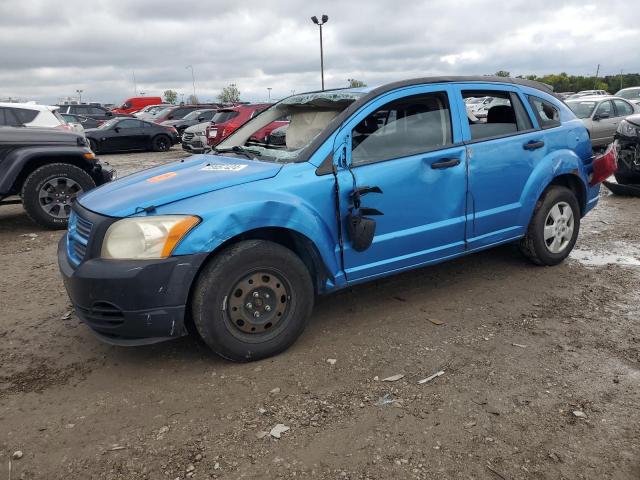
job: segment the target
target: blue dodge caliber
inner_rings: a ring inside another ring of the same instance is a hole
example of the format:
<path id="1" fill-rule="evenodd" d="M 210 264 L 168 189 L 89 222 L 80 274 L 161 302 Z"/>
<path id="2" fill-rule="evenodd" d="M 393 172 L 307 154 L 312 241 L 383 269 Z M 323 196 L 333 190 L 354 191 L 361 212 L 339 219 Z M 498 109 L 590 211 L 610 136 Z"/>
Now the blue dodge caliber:
<path id="1" fill-rule="evenodd" d="M 588 133 L 582 122 L 543 84 L 517 79 L 487 77 L 438 77 L 401 81 L 373 89 L 350 89 L 307 93 L 288 97 L 253 118 L 210 152 L 122 178 L 85 194 L 74 205 L 67 235 L 60 241 L 58 258 L 65 285 L 79 317 L 104 341 L 120 345 L 140 345 L 182 336 L 190 325 L 215 352 L 229 360 L 248 361 L 271 356 L 289 347 L 303 331 L 316 296 L 373 279 L 435 263 L 509 242 L 518 242 L 524 255 L 538 265 L 556 265 L 566 258 L 576 243 L 581 218 L 597 204 L 599 185 L 593 177 L 594 162 Z M 284 140 L 256 142 L 254 133 L 278 120 L 289 120 Z M 477 119 L 465 105 L 480 96 L 495 99 L 485 118 Z"/>

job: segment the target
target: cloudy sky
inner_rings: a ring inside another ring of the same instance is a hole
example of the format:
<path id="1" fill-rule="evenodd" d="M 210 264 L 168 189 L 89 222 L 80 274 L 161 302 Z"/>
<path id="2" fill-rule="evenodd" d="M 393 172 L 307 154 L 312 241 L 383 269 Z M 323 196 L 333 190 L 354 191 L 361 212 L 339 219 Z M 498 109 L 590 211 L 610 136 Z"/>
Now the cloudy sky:
<path id="1" fill-rule="evenodd" d="M 186 96 L 192 93 L 191 72 L 185 66 L 194 66 L 197 96 L 202 100 L 213 100 L 224 85 L 236 82 L 244 100 L 264 101 L 271 86 L 273 99 L 320 87 L 318 29 L 308 18 L 313 15 L 330 15 L 324 30 L 326 88 L 345 87 L 348 78 L 362 79 L 370 85 L 419 76 L 442 74 L 487 74 L 501 69 L 516 74 L 541 74 L 565 71 L 571 74 L 595 74 L 596 64 L 601 63 L 601 74 L 640 71 L 640 26 L 633 0 L 509 0 L 370 0 L 366 1 L 312 0 L 226 0 L 0 0 L 0 98 L 17 97 L 52 103 L 83 89 L 83 100 L 113 102 L 134 95 L 134 71 L 138 92 L 160 96 L 165 89 L 174 89 Z"/>

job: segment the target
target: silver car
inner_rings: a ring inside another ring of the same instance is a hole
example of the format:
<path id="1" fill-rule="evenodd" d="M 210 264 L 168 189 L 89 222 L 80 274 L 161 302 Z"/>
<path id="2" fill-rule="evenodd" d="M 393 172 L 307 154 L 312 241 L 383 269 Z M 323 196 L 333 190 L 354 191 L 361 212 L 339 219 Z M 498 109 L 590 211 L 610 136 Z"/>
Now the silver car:
<path id="1" fill-rule="evenodd" d="M 569 107 L 584 123 L 589 132 L 591 138 L 592 146 L 596 147 L 605 146 L 612 142 L 618 125 L 622 119 L 635 113 L 640 112 L 640 108 L 625 99 L 613 96 L 594 95 L 581 97 L 576 99 L 566 100 L 566 103 Z"/>
<path id="2" fill-rule="evenodd" d="M 206 127 L 210 125 L 210 122 L 204 122 L 187 128 L 183 133 L 181 140 L 183 149 L 192 153 L 201 153 L 210 147 L 207 145 L 206 131 Z"/>

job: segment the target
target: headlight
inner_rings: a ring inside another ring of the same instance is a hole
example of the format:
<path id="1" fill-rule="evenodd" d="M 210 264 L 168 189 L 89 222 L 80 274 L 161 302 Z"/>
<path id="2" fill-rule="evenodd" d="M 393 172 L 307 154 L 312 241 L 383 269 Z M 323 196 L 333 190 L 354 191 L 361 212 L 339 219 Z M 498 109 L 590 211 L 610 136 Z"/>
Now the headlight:
<path id="1" fill-rule="evenodd" d="M 619 134 L 627 137 L 631 137 L 640 136 L 640 128 L 637 126 L 623 119 L 619 124 L 617 131 Z"/>
<path id="2" fill-rule="evenodd" d="M 163 216 L 137 217 L 122 219 L 111 225 L 108 229 L 103 242 L 101 253 L 102 258 L 117 259 L 157 259 L 169 257 L 176 246 L 188 232 L 200 222 L 200 218 L 194 216 L 176 215 L 165 215 Z"/>
<path id="3" fill-rule="evenodd" d="M 209 137 L 211 138 L 215 138 L 217 135 L 217 129 L 210 129 L 209 132 Z"/>

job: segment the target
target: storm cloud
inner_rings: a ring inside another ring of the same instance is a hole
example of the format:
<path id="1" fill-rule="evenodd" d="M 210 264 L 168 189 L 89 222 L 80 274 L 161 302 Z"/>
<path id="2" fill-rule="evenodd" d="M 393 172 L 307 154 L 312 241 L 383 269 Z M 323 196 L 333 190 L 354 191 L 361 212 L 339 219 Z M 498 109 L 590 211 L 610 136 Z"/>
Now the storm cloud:
<path id="1" fill-rule="evenodd" d="M 84 100 L 113 102 L 134 94 L 134 71 L 138 92 L 160 96 L 165 89 L 174 89 L 187 96 L 192 92 L 191 73 L 185 66 L 194 66 L 197 96 L 202 100 L 213 100 L 225 85 L 236 82 L 245 100 L 264 101 L 270 86 L 273 98 L 320 87 L 318 29 L 308 18 L 313 15 L 329 14 L 329 21 L 324 29 L 326 88 L 346 87 L 348 78 L 356 78 L 373 85 L 411 77 L 444 74 L 488 74 L 503 69 L 515 74 L 544 74 L 564 71 L 571 74 L 593 75 L 597 64 L 601 64 L 600 74 L 640 71 L 640 27 L 629 1 L 503 1 L 440 0 L 411 2 L 382 0 L 356 1 L 230 1 L 99 0 L 88 1 L 4 0 L 0 1 L 0 97 L 16 97 L 53 103 L 82 89 Z"/>

